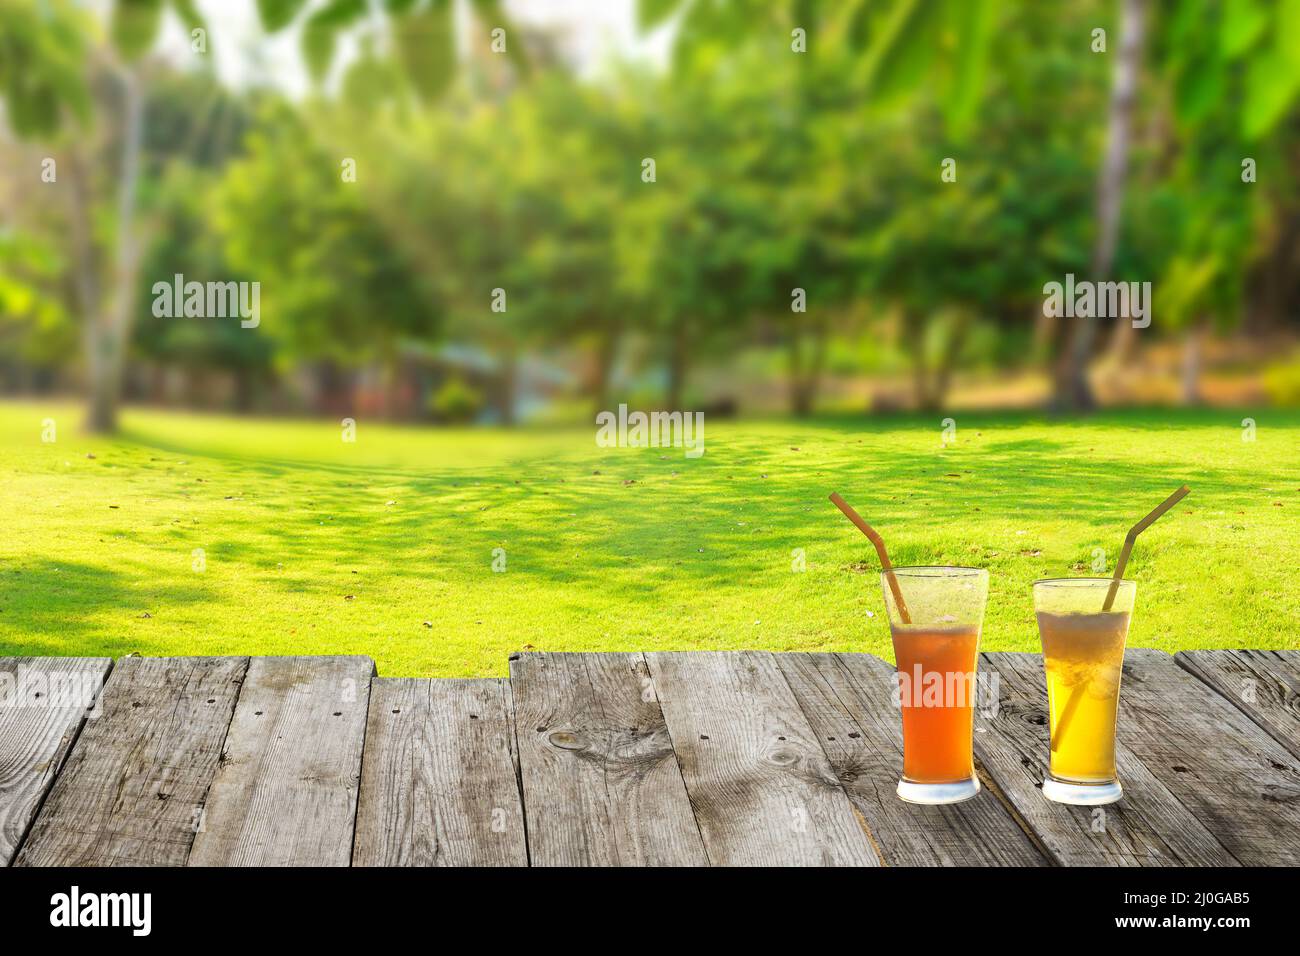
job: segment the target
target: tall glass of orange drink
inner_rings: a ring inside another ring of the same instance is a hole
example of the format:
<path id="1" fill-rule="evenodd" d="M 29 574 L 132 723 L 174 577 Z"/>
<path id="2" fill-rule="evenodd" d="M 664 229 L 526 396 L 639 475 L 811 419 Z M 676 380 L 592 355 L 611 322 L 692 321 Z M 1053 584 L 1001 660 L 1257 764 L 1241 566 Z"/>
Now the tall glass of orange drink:
<path id="1" fill-rule="evenodd" d="M 903 801 L 921 804 L 947 804 L 969 799 L 980 790 L 972 755 L 973 716 L 978 647 L 987 596 L 988 575 L 986 570 L 960 567 L 902 567 L 881 574 L 896 660 L 896 697 L 902 716 L 904 758 L 902 775 L 896 792 Z"/>

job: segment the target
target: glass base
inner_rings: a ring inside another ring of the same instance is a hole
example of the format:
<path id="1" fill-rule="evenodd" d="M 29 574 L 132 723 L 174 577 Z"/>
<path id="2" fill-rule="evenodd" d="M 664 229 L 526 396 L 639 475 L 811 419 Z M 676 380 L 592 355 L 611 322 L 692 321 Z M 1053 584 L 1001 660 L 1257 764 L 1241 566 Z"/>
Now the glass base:
<path id="1" fill-rule="evenodd" d="M 1118 780 L 1093 784 L 1069 783 L 1048 776 L 1044 780 L 1042 788 L 1043 795 L 1048 799 L 1055 802 L 1072 805 L 1091 806 L 1105 805 L 1117 802 L 1122 796 L 1122 788 Z"/>
<path id="2" fill-rule="evenodd" d="M 917 783 L 903 779 L 897 784 L 897 795 L 905 802 L 924 805 L 938 805 L 962 802 L 975 796 L 980 790 L 980 785 L 977 777 L 973 776 L 969 779 L 950 783 L 934 784 Z"/>

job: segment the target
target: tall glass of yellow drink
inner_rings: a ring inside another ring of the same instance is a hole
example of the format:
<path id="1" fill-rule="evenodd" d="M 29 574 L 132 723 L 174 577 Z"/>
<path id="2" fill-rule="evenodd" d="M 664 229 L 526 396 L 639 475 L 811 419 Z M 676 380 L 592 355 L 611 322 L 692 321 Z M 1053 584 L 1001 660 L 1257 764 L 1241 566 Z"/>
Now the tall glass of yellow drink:
<path id="1" fill-rule="evenodd" d="M 1114 803 L 1122 794 L 1115 761 L 1115 734 L 1124 649 L 1137 586 L 1131 581 L 1119 581 L 1109 608 L 1104 610 L 1112 578 L 1074 578 L 1037 581 L 1033 587 L 1035 609 L 1043 650 L 1049 702 L 1050 766 L 1042 790 L 1047 799 L 1068 804 L 1095 805 Z"/>

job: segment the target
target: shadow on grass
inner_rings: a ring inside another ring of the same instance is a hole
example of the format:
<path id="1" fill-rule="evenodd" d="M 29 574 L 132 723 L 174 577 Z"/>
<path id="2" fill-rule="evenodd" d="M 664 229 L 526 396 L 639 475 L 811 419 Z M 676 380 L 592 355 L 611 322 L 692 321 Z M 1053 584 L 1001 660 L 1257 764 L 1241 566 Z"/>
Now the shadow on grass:
<path id="1" fill-rule="evenodd" d="M 390 576 L 417 580 L 486 571 L 493 547 L 507 547 L 513 567 L 556 584 L 600 586 L 613 573 L 643 570 L 633 589 L 649 597 L 687 577 L 696 585 L 739 584 L 772 568 L 772 553 L 823 541 L 852 541 L 851 549 L 870 561 L 870 546 L 845 534 L 847 526 L 825 499 L 830 490 L 839 490 L 892 535 L 899 564 L 943 561 L 936 546 L 918 543 L 991 520 L 1064 520 L 1084 526 L 1087 539 L 1119 540 L 1134 518 L 1184 480 L 1196 487 L 1195 505 L 1238 506 L 1257 496 L 1256 475 L 1200 464 L 1193 467 L 1110 459 L 1105 448 L 1080 449 L 1067 423 L 1050 426 L 1061 438 L 995 438 L 997 426 L 1043 423 L 1042 415 L 1000 415 L 965 427 L 990 432 L 988 438 L 943 452 L 936 441 L 931 449 L 881 449 L 879 438 L 864 448 L 859 436 L 921 428 L 920 418 L 809 421 L 805 435 L 817 445 L 816 455 L 796 455 L 787 442 L 800 423 L 781 423 L 779 434 L 764 434 L 763 424 L 728 435 L 725 425 L 703 459 L 685 460 L 677 449 L 600 449 L 579 462 L 524 458 L 500 461 L 478 470 L 438 476 L 356 464 L 274 461 L 153 444 L 161 449 L 221 463 L 222 482 L 186 489 L 192 500 L 209 498 L 233 484 L 244 486 L 244 502 L 224 519 L 212 555 L 262 569 L 385 561 Z M 1160 425 L 1151 413 L 1127 413 L 1086 423 Z M 296 592 L 315 590 L 308 576 L 281 579 Z M 1206 412 L 1197 419 L 1221 429 L 1221 416 Z"/>
<path id="2" fill-rule="evenodd" d="M 211 561 L 226 563 L 285 594 L 340 598 L 340 588 L 363 590 L 368 580 L 345 577 L 358 565 L 434 602 L 441 600 L 438 584 L 491 581 L 492 550 L 506 547 L 512 573 L 556 588 L 554 601 L 568 616 L 596 615 L 646 602 L 673 608 L 715 588 L 753 593 L 756 605 L 770 595 L 793 549 L 825 545 L 819 559 L 839 580 L 876 566 L 873 551 L 825 499 L 837 489 L 885 533 L 898 564 L 963 563 L 987 566 L 994 546 L 1014 562 L 1020 545 L 994 542 L 1021 522 L 1066 523 L 1082 555 L 1098 540 L 1117 546 L 1132 521 L 1184 480 L 1194 485 L 1190 509 L 1223 510 L 1261 504 L 1260 484 L 1277 480 L 1285 463 L 1272 461 L 1268 476 L 1183 444 L 1167 454 L 1157 434 L 1167 427 L 1206 433 L 1206 447 L 1241 416 L 1218 410 L 1191 413 L 1113 412 L 1081 423 L 1150 433 L 1151 461 L 1108 447 L 1072 423 L 1047 421 L 1041 414 L 958 414 L 960 443 L 942 450 L 936 417 L 847 418 L 722 424 L 709 433 L 705 457 L 686 460 L 679 449 L 597 449 L 584 432 L 570 456 L 508 455 L 483 466 L 442 472 L 360 463 L 325 463 L 204 451 L 200 443 L 164 443 L 144 432 L 125 435 L 139 453 L 162 452 L 188 457 L 191 473 L 212 469 L 203 483 L 167 468 L 137 470 L 153 483 L 145 494 L 174 501 L 179 515 L 204 507 L 202 526 L 125 526 L 118 534 L 164 568 L 201 541 Z M 106 632 L 104 611 L 128 620 L 153 607 L 213 601 L 212 594 L 160 571 L 156 581 L 38 555 L 33 563 L 0 572 L 0 652 L 54 654 L 79 641 L 116 653 L 131 649 L 120 633 Z M 1017 427 L 1046 425 L 1034 438 L 1017 436 Z M 1035 555 L 1032 537 L 1021 554 Z"/>
<path id="3" fill-rule="evenodd" d="M 127 617 L 140 617 L 162 607 L 201 603 L 211 597 L 201 589 L 153 579 L 143 584 L 113 570 L 81 563 L 42 559 L 0 570 L 0 654 L 10 656 L 34 656 L 68 653 L 68 647 L 79 648 L 92 644 L 112 656 L 133 650 L 133 642 L 123 637 L 120 629 L 106 628 L 101 616 L 106 612 L 122 617 L 124 630 Z"/>

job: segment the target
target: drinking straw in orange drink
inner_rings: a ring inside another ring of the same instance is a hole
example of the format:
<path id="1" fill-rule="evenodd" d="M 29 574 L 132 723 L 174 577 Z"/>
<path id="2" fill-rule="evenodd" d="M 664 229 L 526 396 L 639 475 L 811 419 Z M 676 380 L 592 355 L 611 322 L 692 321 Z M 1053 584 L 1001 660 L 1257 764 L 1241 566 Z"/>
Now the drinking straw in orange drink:
<path id="1" fill-rule="evenodd" d="M 882 538 L 836 493 L 830 499 L 874 543 L 882 566 L 882 588 L 889 617 L 896 662 L 897 697 L 902 719 L 903 773 L 896 791 L 904 801 L 927 804 L 953 803 L 973 797 L 980 789 L 972 754 L 973 712 L 978 645 L 987 591 L 987 572 L 979 569 L 947 567 L 895 567 L 889 560 Z"/>

